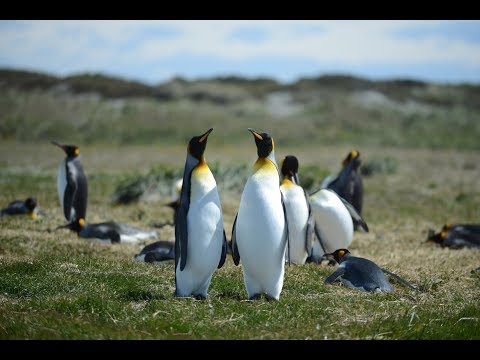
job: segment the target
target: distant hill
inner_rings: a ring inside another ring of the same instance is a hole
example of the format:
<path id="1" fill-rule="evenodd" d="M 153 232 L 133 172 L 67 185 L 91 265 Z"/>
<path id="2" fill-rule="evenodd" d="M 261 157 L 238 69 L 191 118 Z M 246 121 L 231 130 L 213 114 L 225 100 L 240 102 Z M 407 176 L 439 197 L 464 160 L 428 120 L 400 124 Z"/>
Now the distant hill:
<path id="1" fill-rule="evenodd" d="M 431 84 L 413 79 L 397 79 L 377 81 L 372 81 L 358 77 L 343 75 L 326 75 L 310 78 L 302 78 L 290 84 L 283 85 L 270 78 L 256 78 L 252 79 L 235 76 L 214 77 L 189 81 L 180 77 L 173 78 L 169 81 L 153 86 L 138 82 L 96 73 L 92 74 L 88 73 L 69 76 L 63 78 L 36 72 L 18 70 L 0 69 L 0 87 L 27 90 L 53 90 L 58 89 L 75 94 L 94 93 L 106 98 L 150 97 L 159 100 L 169 100 L 183 98 L 199 101 L 205 100 L 220 104 L 235 101 L 244 97 L 264 97 L 270 93 L 286 91 L 304 92 L 324 90 L 344 91 L 348 92 L 369 90 L 376 91 L 396 100 L 403 101 L 409 98 L 435 104 L 451 105 L 461 100 L 464 105 L 480 108 L 480 86 L 471 84 L 453 85 Z M 437 97 L 417 95 L 415 90 L 424 89 L 430 86 L 446 89 L 456 89 L 463 92 L 462 100 L 455 97 L 441 96 Z M 211 90 L 214 86 L 218 91 Z"/>
<path id="2" fill-rule="evenodd" d="M 180 77 L 152 86 L 140 82 L 98 74 L 79 74 L 63 77 L 21 70 L 0 69 L 0 138 L 26 142 L 66 138 L 82 143 L 104 142 L 121 144 L 136 143 L 153 143 L 161 139 L 165 143 L 183 143 L 194 133 L 200 133 L 210 127 L 219 126 L 223 132 L 223 137 L 212 138 L 211 142 L 230 142 L 244 141 L 245 128 L 253 126 L 273 131 L 278 140 L 299 145 L 315 142 L 325 144 L 345 143 L 354 146 L 368 145 L 476 149 L 480 149 L 480 86 L 471 84 L 450 85 L 425 82 L 413 79 L 396 79 L 375 81 L 349 75 L 333 74 L 300 79 L 289 84 L 282 84 L 270 78 L 248 78 L 228 76 L 187 80 Z"/>

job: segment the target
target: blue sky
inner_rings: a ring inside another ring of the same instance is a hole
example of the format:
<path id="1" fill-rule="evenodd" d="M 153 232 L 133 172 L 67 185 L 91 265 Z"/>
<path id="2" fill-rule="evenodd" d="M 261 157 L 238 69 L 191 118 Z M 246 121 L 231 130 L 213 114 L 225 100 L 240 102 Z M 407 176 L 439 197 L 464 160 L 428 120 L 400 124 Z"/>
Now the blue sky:
<path id="1" fill-rule="evenodd" d="M 176 76 L 192 79 L 216 76 L 234 75 L 250 77 L 271 77 L 282 82 L 292 82 L 301 77 L 312 77 L 330 73 L 355 75 L 372 79 L 407 78 L 446 83 L 480 83 L 480 20 L 443 21 L 353 20 L 224 20 L 113 20 L 109 21 L 91 20 L 0 20 L 0 67 L 40 71 L 59 76 L 90 72 L 101 73 L 154 84 L 166 81 Z"/>

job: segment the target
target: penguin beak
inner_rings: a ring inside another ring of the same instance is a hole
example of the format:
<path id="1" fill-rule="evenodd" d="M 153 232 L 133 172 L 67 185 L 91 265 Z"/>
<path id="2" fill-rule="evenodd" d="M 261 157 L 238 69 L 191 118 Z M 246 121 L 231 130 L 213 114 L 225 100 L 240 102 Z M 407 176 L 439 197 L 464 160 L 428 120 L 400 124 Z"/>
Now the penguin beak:
<path id="1" fill-rule="evenodd" d="M 66 150 L 65 145 L 61 144 L 56 141 L 51 141 L 52 144 L 57 146 L 61 148 L 65 151 Z"/>
<path id="2" fill-rule="evenodd" d="M 263 137 L 254 130 L 252 128 L 248 128 L 248 132 L 249 130 L 257 139 L 262 140 L 263 140 Z"/>
<path id="3" fill-rule="evenodd" d="M 209 135 L 213 130 L 213 128 L 209 129 L 206 133 L 203 134 L 199 140 L 200 144 L 201 143 L 207 140 L 207 139 Z"/>

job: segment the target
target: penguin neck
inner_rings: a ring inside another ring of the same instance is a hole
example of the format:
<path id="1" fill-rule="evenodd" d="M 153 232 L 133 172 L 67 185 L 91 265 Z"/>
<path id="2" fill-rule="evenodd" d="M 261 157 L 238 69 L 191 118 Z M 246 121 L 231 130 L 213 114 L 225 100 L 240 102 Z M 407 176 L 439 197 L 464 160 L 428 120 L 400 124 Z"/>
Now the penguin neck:
<path id="1" fill-rule="evenodd" d="M 275 159 L 274 153 L 273 149 L 267 157 L 259 157 L 255 163 L 254 165 L 253 172 L 255 173 L 260 170 L 269 168 L 274 167 L 277 173 L 277 175 L 279 175 L 279 171 L 278 166 Z"/>
<path id="2" fill-rule="evenodd" d="M 291 177 L 287 175 L 288 176 L 285 176 L 282 180 L 281 185 L 284 186 L 292 186 L 296 185 L 294 180 L 291 178 L 293 177 Z"/>

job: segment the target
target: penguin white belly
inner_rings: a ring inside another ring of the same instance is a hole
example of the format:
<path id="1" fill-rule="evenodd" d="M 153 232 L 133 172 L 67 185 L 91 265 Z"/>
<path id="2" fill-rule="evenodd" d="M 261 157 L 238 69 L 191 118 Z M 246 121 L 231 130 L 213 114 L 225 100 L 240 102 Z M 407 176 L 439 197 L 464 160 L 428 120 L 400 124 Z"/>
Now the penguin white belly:
<path id="1" fill-rule="evenodd" d="M 64 197 L 65 191 L 67 184 L 67 179 L 65 159 L 63 159 L 60 163 L 59 165 L 57 179 L 57 188 L 59 196 L 60 203 L 62 211 L 63 211 L 64 203 Z"/>
<path id="2" fill-rule="evenodd" d="M 137 243 L 141 238 L 135 235 L 120 234 L 120 242 L 123 243 Z"/>
<path id="3" fill-rule="evenodd" d="M 308 206 L 303 189 L 299 186 L 291 183 L 290 184 L 281 186 L 287 216 L 290 248 L 291 253 L 290 258 L 291 262 L 297 264 L 304 264 L 308 256 L 305 245 L 306 241 L 306 233 L 308 218 Z"/>
<path id="4" fill-rule="evenodd" d="M 266 177 L 252 176 L 247 181 L 241 200 L 236 223 L 236 239 L 238 248 L 243 266 L 245 284 L 249 298 L 259 293 L 266 293 L 278 300 L 283 285 L 286 237 L 285 232 L 285 223 L 278 178 L 271 179 Z"/>
<path id="5" fill-rule="evenodd" d="M 311 205 L 315 220 L 318 226 L 318 231 L 320 235 L 326 252 L 331 253 L 340 248 L 348 248 L 352 242 L 353 236 L 353 222 L 350 214 L 338 196 L 332 192 L 327 190 L 321 190 L 310 197 L 311 201 Z"/>
<path id="6" fill-rule="evenodd" d="M 180 261 L 176 270 L 177 291 L 180 296 L 197 295 L 202 295 L 206 297 L 208 289 L 213 273 L 216 269 L 220 261 L 224 234 L 223 219 L 220 201 L 216 184 L 213 176 L 207 167 L 208 171 L 202 168 L 193 170 L 191 178 L 191 182 L 190 205 L 187 217 L 188 245 L 187 243 L 187 260 L 184 270 L 180 271 Z"/>

